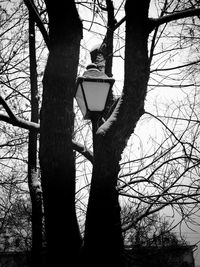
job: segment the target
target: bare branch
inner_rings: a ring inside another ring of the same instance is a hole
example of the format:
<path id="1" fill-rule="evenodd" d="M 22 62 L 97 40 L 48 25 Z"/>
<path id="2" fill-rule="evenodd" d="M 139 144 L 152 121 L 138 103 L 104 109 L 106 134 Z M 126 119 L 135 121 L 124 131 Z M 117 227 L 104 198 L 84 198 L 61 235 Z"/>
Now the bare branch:
<path id="1" fill-rule="evenodd" d="M 14 115 L 14 118 L 13 118 L 9 116 L 4 114 L 5 113 L 0 113 L 0 120 L 8 123 L 13 125 L 14 126 L 20 127 L 24 129 L 36 131 L 39 131 L 39 124 L 32 122 L 27 121 L 20 118 Z"/>
<path id="2" fill-rule="evenodd" d="M 93 154 L 90 150 L 86 149 L 86 147 L 79 143 L 73 140 L 72 141 L 73 149 L 78 152 L 84 156 L 93 164 Z"/>
<path id="3" fill-rule="evenodd" d="M 24 0 L 24 2 L 27 7 L 29 11 L 32 15 L 41 33 L 48 48 L 49 50 L 50 42 L 49 37 L 47 32 L 45 28 L 38 12 L 36 7 L 32 1 L 28 0 Z"/>
<path id="4" fill-rule="evenodd" d="M 176 12 L 172 14 L 161 17 L 157 19 L 152 19 L 154 18 L 149 19 L 150 23 L 150 31 L 154 30 L 157 27 L 163 24 L 173 21 L 189 17 L 196 16 L 200 15 L 200 8 L 193 8 L 195 9 L 190 9 L 177 12 Z"/>
<path id="5" fill-rule="evenodd" d="M 13 125 L 14 126 L 20 127 L 27 130 L 34 131 L 38 131 L 38 133 L 40 129 L 40 125 L 37 123 L 32 122 L 24 120 L 16 116 L 12 113 L 14 115 L 14 119 L 11 117 L 2 113 L 0 113 L 0 120 L 8 123 Z M 72 143 L 73 149 L 81 154 L 92 163 L 93 163 L 93 153 L 84 146 L 77 142 L 73 140 L 72 139 Z"/>
<path id="6" fill-rule="evenodd" d="M 176 20 L 189 17 L 195 16 L 199 16 L 200 14 L 200 8 L 193 8 L 195 9 L 191 9 L 178 12 L 174 13 L 173 14 L 164 16 L 157 19 L 150 18 L 149 21 L 150 29 L 149 27 L 150 32 L 154 30 L 156 28 L 163 24 Z M 115 30 L 121 26 L 126 20 L 126 16 L 125 15 L 122 19 L 115 24 L 114 29 Z"/>

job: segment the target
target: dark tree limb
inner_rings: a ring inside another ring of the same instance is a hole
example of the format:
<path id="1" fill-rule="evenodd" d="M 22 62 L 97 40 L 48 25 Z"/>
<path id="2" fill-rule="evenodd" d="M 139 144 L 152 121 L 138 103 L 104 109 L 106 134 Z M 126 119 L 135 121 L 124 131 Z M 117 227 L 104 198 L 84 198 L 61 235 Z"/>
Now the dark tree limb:
<path id="1" fill-rule="evenodd" d="M 33 18 L 43 37 L 48 49 L 49 49 L 50 45 L 49 35 L 48 34 L 41 19 L 36 7 L 33 2 L 33 1 L 28 0 L 24 0 L 24 2 Z"/>
<path id="2" fill-rule="evenodd" d="M 163 16 L 161 17 L 156 19 L 152 18 L 149 18 L 149 32 L 153 31 L 155 28 L 160 26 L 163 24 L 173 21 L 178 20 L 184 18 L 195 16 L 200 16 L 200 8 L 194 8 L 186 10 L 185 10 L 173 13 L 174 14 Z M 124 16 L 121 20 L 115 23 L 114 30 L 115 30 L 121 26 L 126 20 L 126 16 Z"/>
<path id="3" fill-rule="evenodd" d="M 14 125 L 12 126 L 16 126 L 27 130 L 35 131 L 39 131 L 40 126 L 39 125 L 39 124 L 32 122 L 24 120 L 16 116 L 14 116 L 14 118 L 11 117 L 6 114 L 5 114 L 2 112 L 0 112 L 0 120 L 8 123 Z"/>
<path id="4" fill-rule="evenodd" d="M 4 108 L 8 115 L 13 121 L 17 120 L 17 117 L 15 116 L 7 102 L 4 100 L 2 96 L 0 96 L 0 103 Z"/>
<path id="5" fill-rule="evenodd" d="M 173 14 L 163 16 L 157 19 L 152 19 L 154 18 L 149 19 L 149 30 L 151 31 L 163 24 L 168 23 L 172 21 L 173 21 L 189 17 L 195 16 L 199 16 L 200 14 L 200 8 L 194 8 L 186 10 L 185 10 L 173 13 Z"/>
<path id="6" fill-rule="evenodd" d="M 32 209 L 32 238 L 31 261 L 31 267 L 37 267 L 35 266 L 42 267 L 42 251 L 43 229 L 43 215 L 42 196 L 42 192 L 40 183 L 38 175 L 37 164 L 38 153 L 37 152 L 37 147 L 38 133 L 35 131 L 29 131 L 28 152 L 28 184 L 30 193 Z M 37 79 L 37 67 L 36 58 L 35 35 L 35 24 L 34 19 L 31 12 L 29 12 L 29 56 L 30 74 L 31 104 L 31 121 L 38 124 L 39 116 L 38 92 Z"/>

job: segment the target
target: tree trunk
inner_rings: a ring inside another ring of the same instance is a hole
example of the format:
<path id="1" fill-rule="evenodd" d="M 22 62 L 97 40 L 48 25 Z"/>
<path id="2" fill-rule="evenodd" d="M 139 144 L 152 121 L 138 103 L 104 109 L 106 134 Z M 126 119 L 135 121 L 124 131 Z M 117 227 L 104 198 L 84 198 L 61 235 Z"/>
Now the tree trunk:
<path id="1" fill-rule="evenodd" d="M 96 122 L 93 120 L 93 135 L 94 157 L 93 170 L 90 194 L 87 211 L 84 241 L 84 261 L 86 266 L 93 266 L 98 267 L 102 266 L 106 267 L 113 266 L 120 267 L 124 266 L 123 249 L 123 241 L 121 229 L 120 208 L 118 200 L 117 183 L 119 169 L 119 159 L 116 158 L 115 149 L 109 146 L 109 140 L 97 135 L 96 134 Z"/>
<path id="2" fill-rule="evenodd" d="M 40 183 L 38 179 L 37 164 L 37 131 L 30 131 L 29 135 L 28 152 L 28 182 L 30 193 L 32 208 L 32 246 L 31 267 L 40 267 L 42 263 L 41 259 L 42 247 L 42 195 Z M 36 56 L 35 51 L 35 24 L 30 13 L 29 20 L 29 40 L 30 62 L 30 72 L 31 94 L 31 121 L 37 123 L 38 123 L 38 99 L 37 76 Z"/>
<path id="3" fill-rule="evenodd" d="M 73 109 L 73 101 L 79 56 L 80 42 L 82 35 L 82 25 L 78 16 L 74 1 L 69 0 L 66 6 L 55 7 L 54 1 L 46 1 L 47 10 L 49 17 L 50 41 L 50 51 L 45 71 L 43 82 L 43 97 L 41 117 L 40 154 L 41 176 L 44 202 L 45 220 L 47 240 L 47 260 L 48 266 L 65 266 L 66 261 L 73 266 L 77 266 L 76 260 L 81 246 L 81 239 L 75 211 L 75 161 L 72 146 L 72 139 L 74 118 Z"/>
<path id="4" fill-rule="evenodd" d="M 149 1 L 141 1 L 137 3 L 137 8 L 133 9 L 132 1 L 127 0 L 125 8 L 126 14 L 125 66 L 124 87 L 122 96 L 108 120 L 97 129 L 94 121 L 93 123 L 94 161 L 90 195 L 88 205 L 86 220 L 84 243 L 85 259 L 87 266 L 117 266 L 119 267 L 124 266 L 123 253 L 123 244 L 120 219 L 120 210 L 117 191 L 116 189 L 119 170 L 119 162 L 123 151 L 126 146 L 127 141 L 133 132 L 138 121 L 144 111 L 144 104 L 149 76 L 149 65 L 147 44 L 149 31 L 148 26 L 148 15 Z"/>

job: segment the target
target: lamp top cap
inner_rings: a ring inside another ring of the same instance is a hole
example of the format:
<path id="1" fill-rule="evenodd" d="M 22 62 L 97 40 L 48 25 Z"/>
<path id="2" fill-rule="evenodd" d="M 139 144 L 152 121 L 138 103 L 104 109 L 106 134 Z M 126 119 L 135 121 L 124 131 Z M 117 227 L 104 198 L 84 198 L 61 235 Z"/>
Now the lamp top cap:
<path id="1" fill-rule="evenodd" d="M 86 68 L 87 70 L 94 69 L 98 70 L 99 72 L 99 70 L 96 64 L 95 63 L 92 63 L 88 64 Z"/>
<path id="2" fill-rule="evenodd" d="M 96 81 L 100 82 L 101 79 L 101 82 L 105 82 L 114 83 L 114 79 L 109 77 L 103 72 L 99 70 L 97 65 L 93 63 L 92 63 L 87 66 L 85 71 L 84 71 L 83 75 L 78 77 L 78 79 L 79 81 L 87 79 L 91 79 L 91 81 L 95 79 L 96 79 Z"/>
<path id="3" fill-rule="evenodd" d="M 86 78 L 108 78 L 107 75 L 99 70 L 97 65 L 93 63 L 92 63 L 88 65 L 87 66 L 85 72 L 83 73 L 83 77 Z"/>

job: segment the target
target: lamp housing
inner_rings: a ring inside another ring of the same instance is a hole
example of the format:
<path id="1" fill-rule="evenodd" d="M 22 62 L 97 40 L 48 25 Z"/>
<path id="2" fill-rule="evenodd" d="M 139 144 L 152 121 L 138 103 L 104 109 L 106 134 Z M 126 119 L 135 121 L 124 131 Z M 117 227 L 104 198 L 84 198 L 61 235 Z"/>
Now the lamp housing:
<path id="1" fill-rule="evenodd" d="M 87 66 L 86 70 L 83 74 L 83 75 L 78 77 L 76 83 L 76 89 L 75 98 L 82 113 L 84 119 L 90 119 L 92 118 L 92 114 L 97 113 L 101 113 L 104 111 L 110 90 L 111 90 L 113 85 L 115 81 L 114 79 L 109 77 L 104 73 L 99 70 L 98 69 L 96 65 L 97 64 L 91 64 Z"/>

